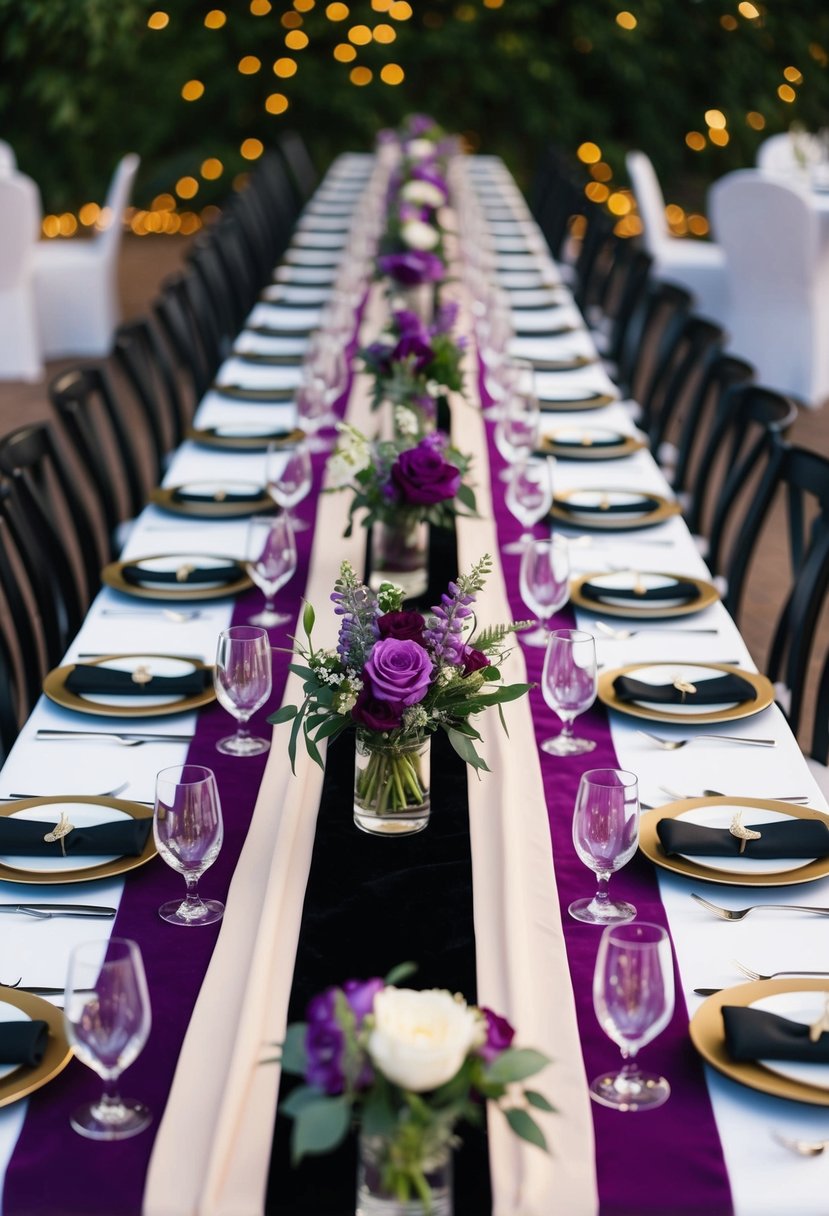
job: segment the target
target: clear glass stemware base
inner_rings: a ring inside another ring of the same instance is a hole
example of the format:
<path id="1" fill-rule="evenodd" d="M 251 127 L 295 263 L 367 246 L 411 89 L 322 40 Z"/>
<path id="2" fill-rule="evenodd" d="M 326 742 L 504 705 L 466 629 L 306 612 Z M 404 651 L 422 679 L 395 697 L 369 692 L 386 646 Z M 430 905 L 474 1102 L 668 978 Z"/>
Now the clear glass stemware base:
<path id="1" fill-rule="evenodd" d="M 653 1074 L 642 1073 L 635 1066 L 627 1065 L 619 1074 L 604 1074 L 596 1078 L 589 1087 L 591 1098 L 599 1104 L 624 1112 L 633 1112 L 652 1109 L 662 1105 L 669 1098 L 671 1090 L 668 1081 L 663 1077 Z"/>
<path id="2" fill-rule="evenodd" d="M 70 1117 L 70 1124 L 75 1131 L 87 1138 L 97 1140 L 116 1140 L 129 1138 L 145 1130 L 152 1121 L 152 1114 L 148 1107 L 139 1101 L 108 1096 L 104 1095 L 100 1101 L 88 1103 L 75 1110 Z"/>
<path id="3" fill-rule="evenodd" d="M 522 631 L 517 635 L 521 642 L 526 645 L 537 648 L 546 648 L 549 637 L 549 630 L 543 626 L 541 626 L 531 631 Z"/>
<path id="4" fill-rule="evenodd" d="M 195 901 L 176 899 L 166 902 L 158 908 L 159 916 L 168 923 L 188 927 L 204 926 L 215 923 L 223 917 L 224 906 L 221 901 L 197 897 Z"/>
<path id="5" fill-rule="evenodd" d="M 248 618 L 248 623 L 254 625 L 267 629 L 285 625 L 290 623 L 293 619 L 291 615 L 286 613 L 281 613 L 266 607 L 260 612 Z"/>
<path id="6" fill-rule="evenodd" d="M 270 747 L 270 741 L 266 739 L 247 735 L 234 734 L 217 741 L 216 750 L 223 754 L 241 757 L 245 757 L 259 755 L 267 751 Z"/>
<path id="7" fill-rule="evenodd" d="M 540 745 L 542 750 L 547 754 L 559 757 L 586 753 L 593 750 L 596 745 L 595 741 L 583 738 L 566 735 L 562 734 L 545 740 Z"/>
<path id="8" fill-rule="evenodd" d="M 602 925 L 627 923 L 636 917 L 636 908 L 631 904 L 624 901 L 612 901 L 606 898 L 601 898 L 595 896 L 582 898 L 571 903 L 568 908 L 569 915 L 575 919 L 587 923 Z"/>

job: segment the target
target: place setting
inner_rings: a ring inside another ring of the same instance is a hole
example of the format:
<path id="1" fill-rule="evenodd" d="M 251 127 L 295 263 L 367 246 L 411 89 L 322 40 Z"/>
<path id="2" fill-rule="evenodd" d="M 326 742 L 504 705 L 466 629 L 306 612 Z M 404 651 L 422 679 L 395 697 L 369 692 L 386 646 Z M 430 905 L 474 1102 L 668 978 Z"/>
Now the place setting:
<path id="1" fill-rule="evenodd" d="M 211 667 L 197 657 L 163 654 L 134 653 L 102 656 L 83 662 L 66 664 L 50 671 L 43 681 L 43 693 L 57 705 L 79 713 L 109 717 L 155 717 L 189 712 L 210 703 L 214 698 Z"/>
<path id="2" fill-rule="evenodd" d="M 195 480 L 173 486 L 156 487 L 150 494 L 150 503 L 167 513 L 201 519 L 236 519 L 273 510 L 273 500 L 265 487 L 252 482 L 229 480 L 224 481 Z"/>
<path id="3" fill-rule="evenodd" d="M 103 568 L 101 575 L 102 582 L 116 591 L 136 598 L 171 601 L 220 599 L 249 589 L 252 583 L 245 566 L 234 557 L 191 552 L 150 555 L 112 562 Z"/>
<path id="4" fill-rule="evenodd" d="M 539 437 L 538 449 L 541 454 L 554 456 L 563 460 L 589 461 L 622 459 L 649 446 L 646 439 L 607 427 L 593 427 L 574 425 L 567 425 L 544 431 Z"/>
<path id="5" fill-rule="evenodd" d="M 693 615 L 718 602 L 721 596 L 714 584 L 706 580 L 671 572 L 624 570 L 593 571 L 574 577 L 571 583 L 571 600 L 573 604 L 597 614 L 634 620 L 667 620 Z"/>
<path id="6" fill-rule="evenodd" d="M 299 364 L 276 366 L 254 365 L 234 355 L 224 362 L 216 378 L 210 387 L 210 392 L 220 398 L 233 401 L 268 404 L 290 403 L 294 400 L 302 380 L 302 370 Z"/>
<path id="7" fill-rule="evenodd" d="M 186 438 L 202 447 L 221 450 L 247 452 L 263 452 L 274 445 L 288 450 L 303 442 L 306 438 L 306 433 L 298 428 L 268 427 L 254 420 L 245 421 L 241 420 L 237 422 L 227 422 L 208 427 L 190 427 L 186 434 Z"/>
<path id="8" fill-rule="evenodd" d="M 0 1108 L 19 1101 L 49 1083 L 69 1064 L 73 1054 L 66 1035 L 63 1010 L 38 995 L 12 987 L 0 986 Z"/>
<path id="9" fill-rule="evenodd" d="M 558 492 L 554 497 L 551 513 L 553 520 L 590 530 L 605 531 L 621 531 L 652 527 L 680 514 L 679 504 L 656 493 L 645 493 L 625 488 L 573 489 Z"/>
<path id="10" fill-rule="evenodd" d="M 741 668 L 732 663 L 660 661 L 635 663 L 603 672 L 599 678 L 598 697 L 607 707 L 628 715 L 659 723 L 673 723 L 687 726 L 723 723 L 755 715 L 774 703 L 774 689 L 767 677 Z"/>

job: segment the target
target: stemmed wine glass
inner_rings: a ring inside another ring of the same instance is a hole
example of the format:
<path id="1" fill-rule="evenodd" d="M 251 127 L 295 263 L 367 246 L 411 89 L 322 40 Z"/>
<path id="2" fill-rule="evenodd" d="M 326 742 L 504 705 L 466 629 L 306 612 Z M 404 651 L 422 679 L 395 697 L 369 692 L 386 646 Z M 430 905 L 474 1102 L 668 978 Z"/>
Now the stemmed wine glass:
<path id="1" fill-rule="evenodd" d="M 221 739 L 215 746 L 220 753 L 238 756 L 253 756 L 268 750 L 270 743 L 268 739 L 251 736 L 247 728 L 250 717 L 267 701 L 272 689 L 272 651 L 268 635 L 264 629 L 250 626 L 232 626 L 219 634 L 214 672 L 214 685 L 219 703 L 235 717 L 239 724 L 235 734 Z"/>
<path id="2" fill-rule="evenodd" d="M 568 601 L 570 572 L 569 545 L 563 537 L 557 535 L 547 539 L 534 539 L 528 543 L 523 552 L 520 569 L 519 582 L 521 597 L 540 622 L 539 628 L 530 632 L 522 632 L 518 636 L 527 646 L 546 647 L 549 634 L 548 620 Z"/>
<path id="3" fill-rule="evenodd" d="M 542 673 L 542 691 L 546 704 L 557 713 L 563 724 L 561 733 L 557 736 L 543 741 L 540 747 L 548 754 L 561 757 L 594 750 L 595 741 L 574 737 L 572 724 L 575 718 L 593 705 L 597 690 L 597 670 L 595 640 L 591 634 L 576 630 L 565 629 L 550 632 Z"/>
<path id="4" fill-rule="evenodd" d="M 496 445 L 504 460 L 509 463 L 528 458 L 537 445 L 540 422 L 539 404 L 534 389 L 534 370 L 532 365 L 512 362 L 506 375 L 505 395 L 494 431 Z M 510 472 L 508 468 L 499 473 L 500 480 L 509 481 Z"/>
<path id="5" fill-rule="evenodd" d="M 598 889 L 593 898 L 582 898 L 570 904 L 568 911 L 573 918 L 588 923 L 605 925 L 630 921 L 636 916 L 636 908 L 626 901 L 610 901 L 607 890 L 611 875 L 626 864 L 634 855 L 638 844 L 640 807 L 637 777 L 630 772 L 614 769 L 596 769 L 585 772 L 581 777 L 575 805 L 572 828 L 575 851 L 581 861 L 596 874 Z"/>
<path id="6" fill-rule="evenodd" d="M 183 874 L 186 884 L 185 900 L 174 899 L 163 904 L 159 909 L 160 917 L 170 923 L 189 927 L 212 924 L 221 919 L 225 907 L 220 901 L 200 898 L 197 889 L 199 877 L 217 859 L 223 840 L 223 823 L 220 801 L 214 773 L 211 769 L 200 765 L 183 764 L 161 770 L 157 775 L 153 827 L 154 837 L 159 854 L 168 865 Z"/>
<path id="7" fill-rule="evenodd" d="M 300 443 L 292 450 L 286 453 L 285 449 L 276 444 L 269 445 L 266 458 L 266 484 L 268 492 L 275 502 L 279 506 L 294 532 L 307 530 L 310 525 L 292 515 L 292 508 L 307 497 L 311 489 L 313 478 L 310 453 L 306 444 Z"/>
<path id="8" fill-rule="evenodd" d="M 505 499 L 507 507 L 524 529 L 518 541 L 506 543 L 502 548 L 504 553 L 523 553 L 524 549 L 534 538 L 531 528 L 550 512 L 553 498 L 552 463 L 548 458 L 529 458 L 515 463 L 510 467 Z"/>
<path id="9" fill-rule="evenodd" d="M 250 624 L 268 629 L 289 623 L 294 618 L 289 614 L 276 611 L 274 604 L 274 596 L 293 576 L 297 567 L 297 553 L 295 539 L 290 517 L 284 512 L 275 516 L 253 516 L 248 525 L 246 548 L 246 569 L 251 579 L 265 595 L 264 609 L 249 619 Z"/>
<path id="10" fill-rule="evenodd" d="M 65 994 L 64 1019 L 67 1035 L 77 1057 L 103 1079 L 104 1087 L 101 1098 L 76 1109 L 69 1120 L 75 1131 L 90 1139 L 115 1140 L 128 1138 L 144 1130 L 152 1120 L 152 1113 L 142 1102 L 119 1097 L 117 1082 L 121 1074 L 137 1057 L 147 1041 L 151 1024 L 150 1001 L 140 948 L 133 940 L 116 938 L 84 942 L 74 948 L 70 956 Z"/>
<path id="11" fill-rule="evenodd" d="M 616 1075 L 605 1072 L 590 1084 L 590 1094 L 595 1101 L 623 1112 L 652 1109 L 664 1103 L 670 1095 L 670 1085 L 664 1077 L 641 1072 L 635 1061 L 636 1052 L 664 1030 L 670 1021 L 674 1008 L 674 979 L 671 947 L 666 931 L 658 925 L 635 921 L 629 924 L 607 927 L 602 934 L 594 973 L 593 996 L 595 1012 L 602 1029 L 621 1049 L 624 1065 Z"/>

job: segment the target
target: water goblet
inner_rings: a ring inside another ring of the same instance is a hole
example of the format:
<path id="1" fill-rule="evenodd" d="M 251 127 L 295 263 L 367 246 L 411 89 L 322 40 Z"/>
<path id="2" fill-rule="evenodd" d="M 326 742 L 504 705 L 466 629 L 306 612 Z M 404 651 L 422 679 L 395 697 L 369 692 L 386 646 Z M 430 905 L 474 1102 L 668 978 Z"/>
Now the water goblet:
<path id="1" fill-rule="evenodd" d="M 223 825 L 220 800 L 213 770 L 200 765 L 185 764 L 168 767 L 157 774 L 153 822 L 154 837 L 159 854 L 168 865 L 183 874 L 186 885 L 186 898 L 167 901 L 159 909 L 159 916 L 169 923 L 185 926 L 197 926 L 215 923 L 223 916 L 224 906 L 219 900 L 203 900 L 198 893 L 198 879 L 216 860 L 223 841 Z"/>
<path id="2" fill-rule="evenodd" d="M 98 1140 L 118 1140 L 133 1136 L 144 1130 L 153 1119 L 150 1110 L 140 1101 L 120 1098 L 117 1087 L 119 1076 L 137 1057 L 145 1045 L 151 1026 L 150 1002 L 140 948 L 133 940 L 115 938 L 80 943 L 71 952 L 65 991 L 64 1020 L 67 1036 L 76 1056 L 102 1078 L 105 1087 L 100 1098 L 75 1110 L 69 1119 L 73 1129 L 87 1138 Z"/>
<path id="3" fill-rule="evenodd" d="M 539 403 L 534 391 L 523 384 L 519 388 L 515 382 L 515 376 L 522 378 L 520 371 L 513 370 L 509 377 L 504 399 L 494 433 L 496 445 L 501 455 L 509 463 L 529 457 L 537 445 L 539 426 Z M 500 480 L 509 481 L 510 469 L 503 469 L 500 475 Z"/>
<path id="4" fill-rule="evenodd" d="M 268 635 L 265 629 L 249 626 L 232 626 L 219 634 L 214 672 L 214 685 L 219 703 L 238 720 L 237 733 L 217 741 L 216 748 L 220 753 L 242 757 L 257 755 L 267 751 L 270 746 L 269 739 L 251 736 L 247 728 L 250 717 L 267 701 L 272 689 L 272 652 Z"/>
<path id="5" fill-rule="evenodd" d="M 563 537 L 557 535 L 547 539 L 532 539 L 523 550 L 520 569 L 519 582 L 521 596 L 524 602 L 539 620 L 539 629 L 518 633 L 521 642 L 536 647 L 546 647 L 549 634 L 549 619 L 568 601 L 570 572 L 569 555 L 569 545 Z"/>
<path id="6" fill-rule="evenodd" d="M 510 467 L 505 499 L 509 511 L 523 527 L 523 532 L 517 541 L 507 543 L 502 546 L 503 553 L 523 553 L 524 549 L 534 538 L 531 528 L 550 512 L 553 497 L 552 461 L 547 458 L 530 458 L 519 461 Z"/>
<path id="7" fill-rule="evenodd" d="M 541 749 L 550 755 L 565 756 L 583 753 L 594 749 L 595 741 L 574 737 L 572 724 L 575 718 L 593 705 L 597 690 L 597 672 L 595 640 L 591 634 L 580 631 L 566 629 L 550 632 L 542 673 L 542 691 L 546 704 L 557 713 L 563 724 L 560 734 L 541 743 Z"/>
<path id="8" fill-rule="evenodd" d="M 575 851 L 581 862 L 595 873 L 599 888 L 593 898 L 583 898 L 570 903 L 568 911 L 573 918 L 586 923 L 606 925 L 630 921 L 636 916 L 636 907 L 625 901 L 611 901 L 608 895 L 608 886 L 611 875 L 621 868 L 634 856 L 638 844 L 640 808 L 637 777 L 630 772 L 614 769 L 596 769 L 585 772 L 581 777 L 575 805 L 572 828 Z"/>
<path id="9" fill-rule="evenodd" d="M 294 533 L 308 529 L 308 523 L 295 517 L 292 513 L 292 508 L 307 497 L 311 489 L 313 480 L 310 452 L 306 444 L 301 443 L 287 453 L 279 444 L 270 444 L 266 456 L 266 485 L 269 494 L 282 510 Z"/>
<path id="10" fill-rule="evenodd" d="M 658 925 L 635 921 L 628 924 L 607 926 L 602 934 L 594 973 L 593 998 L 597 1019 L 608 1037 L 620 1047 L 624 1063 L 619 1073 L 599 1075 L 590 1085 L 591 1098 L 601 1104 L 623 1112 L 652 1109 L 664 1103 L 670 1095 L 670 1085 L 664 1077 L 642 1072 L 635 1060 L 637 1052 L 664 1030 L 670 1021 L 674 1008 L 674 979 L 671 947 L 666 931 Z"/>
<path id="11" fill-rule="evenodd" d="M 293 619 L 290 614 L 276 611 L 274 603 L 275 594 L 293 577 L 297 567 L 297 553 L 295 539 L 289 516 L 283 513 L 276 516 L 256 516 L 251 518 L 248 527 L 246 546 L 246 569 L 251 579 L 265 596 L 265 605 L 262 611 L 249 618 L 249 624 L 270 628 L 287 624 Z"/>

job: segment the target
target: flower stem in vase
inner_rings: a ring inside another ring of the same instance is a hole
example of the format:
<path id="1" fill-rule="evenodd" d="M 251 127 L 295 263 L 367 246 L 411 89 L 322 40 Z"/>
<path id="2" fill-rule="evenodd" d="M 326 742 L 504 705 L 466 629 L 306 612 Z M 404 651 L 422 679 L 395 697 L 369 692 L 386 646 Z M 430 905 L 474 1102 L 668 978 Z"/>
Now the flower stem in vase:
<path id="1" fill-rule="evenodd" d="M 421 831 L 428 823 L 430 808 L 429 783 L 429 737 L 419 737 L 407 742 L 391 744 L 380 736 L 375 740 L 370 732 L 358 731 L 355 772 L 354 813 L 356 825 L 365 832 L 384 835 L 406 835 Z"/>

